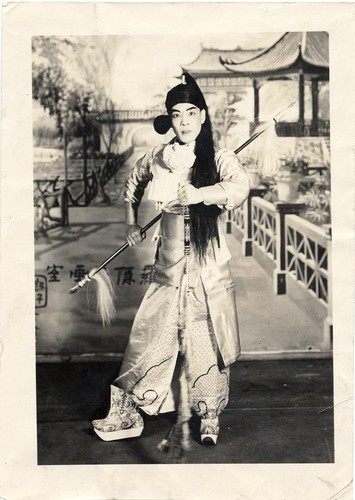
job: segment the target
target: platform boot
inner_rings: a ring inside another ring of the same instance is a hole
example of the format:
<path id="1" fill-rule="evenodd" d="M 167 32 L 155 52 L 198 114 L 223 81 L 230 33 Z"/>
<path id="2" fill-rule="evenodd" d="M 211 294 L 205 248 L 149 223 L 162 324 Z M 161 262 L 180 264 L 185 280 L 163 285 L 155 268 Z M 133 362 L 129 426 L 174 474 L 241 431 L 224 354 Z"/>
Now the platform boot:
<path id="1" fill-rule="evenodd" d="M 201 418 L 200 428 L 201 442 L 202 445 L 207 446 L 216 445 L 219 432 L 219 420 L 218 416 L 214 416 L 216 417 L 211 417 Z"/>
<path id="2" fill-rule="evenodd" d="M 93 420 L 92 424 L 95 432 L 102 440 L 107 441 L 117 440 L 140 436 L 144 427 L 144 422 L 142 417 L 137 410 L 137 406 L 130 395 L 126 394 L 123 390 L 111 384 L 110 410 L 106 418 L 102 419 Z"/>

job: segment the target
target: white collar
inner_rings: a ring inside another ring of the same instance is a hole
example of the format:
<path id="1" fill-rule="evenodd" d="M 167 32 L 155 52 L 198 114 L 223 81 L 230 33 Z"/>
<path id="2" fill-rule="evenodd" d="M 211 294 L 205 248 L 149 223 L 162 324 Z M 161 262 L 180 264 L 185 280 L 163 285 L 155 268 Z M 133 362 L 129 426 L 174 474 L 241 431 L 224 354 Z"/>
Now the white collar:
<path id="1" fill-rule="evenodd" d="M 194 153 L 195 141 L 187 144 L 180 144 L 176 141 L 175 141 L 165 146 L 163 153 L 163 157 L 164 161 L 170 170 L 178 175 L 189 170 L 194 164 L 196 157 Z"/>

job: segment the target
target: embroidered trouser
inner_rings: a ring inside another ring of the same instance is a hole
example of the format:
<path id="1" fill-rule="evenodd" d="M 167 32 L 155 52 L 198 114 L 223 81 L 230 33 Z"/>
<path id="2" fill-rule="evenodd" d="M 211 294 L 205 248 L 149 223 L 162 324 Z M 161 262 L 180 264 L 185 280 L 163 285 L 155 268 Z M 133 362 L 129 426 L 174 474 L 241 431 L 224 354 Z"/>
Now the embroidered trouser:
<path id="1" fill-rule="evenodd" d="M 174 393 L 172 384 L 179 354 L 178 324 L 179 298 L 177 294 L 168 311 L 169 312 L 163 328 L 146 347 L 145 351 L 134 364 L 134 369 L 127 370 L 124 363 L 119 376 L 114 384 L 131 394 L 135 403 L 146 413 L 150 415 L 174 410 Z M 190 292 L 190 300 L 199 302 L 197 306 L 201 310 L 205 309 L 205 314 L 200 315 L 199 319 L 191 318 L 186 322 L 185 339 L 187 346 L 185 365 L 188 371 L 190 407 L 202 418 L 218 416 L 225 407 L 228 401 L 229 387 L 229 368 L 220 368 L 218 362 L 218 349 L 211 320 L 208 315 L 207 306 L 202 288 Z M 139 321 L 139 310 L 135 321 Z"/>

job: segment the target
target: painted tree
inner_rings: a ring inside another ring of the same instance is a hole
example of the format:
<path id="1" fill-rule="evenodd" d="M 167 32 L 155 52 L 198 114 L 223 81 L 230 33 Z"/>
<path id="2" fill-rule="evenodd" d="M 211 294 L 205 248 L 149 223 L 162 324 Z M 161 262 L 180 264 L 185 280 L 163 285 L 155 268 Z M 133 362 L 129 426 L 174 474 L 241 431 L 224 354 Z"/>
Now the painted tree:
<path id="1" fill-rule="evenodd" d="M 112 70 L 116 53 L 116 42 L 115 37 L 101 37 L 98 44 L 98 37 L 85 37 L 85 44 L 80 43 L 80 50 L 78 50 L 76 60 L 77 70 L 81 71 L 82 78 L 86 81 L 88 86 L 92 89 L 90 104 L 93 111 L 86 116 L 86 124 L 89 130 L 100 135 L 100 140 L 105 149 L 105 162 L 99 164 L 96 160 L 94 148 L 89 148 L 91 159 L 92 171 L 96 178 L 98 185 L 102 203 L 109 205 L 111 202 L 110 198 L 105 189 L 108 180 L 115 176 L 120 165 L 119 158 L 112 154 L 112 147 L 118 139 L 122 132 L 122 126 L 117 118 L 116 107 L 112 97 Z M 96 78 L 99 73 L 100 78 Z"/>
<path id="2" fill-rule="evenodd" d="M 32 56 L 33 60 L 32 69 L 32 80 L 33 98 L 39 102 L 50 114 L 56 118 L 59 133 L 62 132 L 64 117 L 69 125 L 80 117 L 79 111 L 85 99 L 92 94 L 93 90 L 81 76 L 81 72 L 77 68 L 75 62 L 77 55 L 78 45 L 74 38 L 52 37 L 33 37 L 32 44 Z"/>
<path id="3" fill-rule="evenodd" d="M 112 165 L 107 161 L 99 167 L 95 162 L 95 156 L 93 134 L 99 134 L 106 150 L 106 160 L 109 158 L 113 144 L 119 136 L 121 129 L 114 112 L 115 106 L 111 98 L 112 70 L 114 62 L 116 42 L 115 37 L 33 37 L 33 98 L 40 102 L 43 107 L 48 110 L 50 115 L 55 116 L 59 136 L 63 137 L 64 146 L 74 137 L 83 137 L 84 170 L 86 173 L 86 163 L 87 151 L 91 153 L 92 168 L 98 182 L 103 199 L 107 202 L 108 198 L 104 190 L 104 183 L 108 178 L 108 171 L 112 172 Z M 99 111 L 106 111 L 106 127 L 95 117 Z"/>
<path id="4" fill-rule="evenodd" d="M 221 91 L 209 97 L 208 101 L 209 111 L 211 121 L 215 140 L 221 147 L 226 147 L 226 142 L 228 133 L 232 126 L 235 125 L 240 117 L 236 110 L 236 105 L 239 99 L 235 99 L 233 103 L 229 102 L 228 93 Z"/>

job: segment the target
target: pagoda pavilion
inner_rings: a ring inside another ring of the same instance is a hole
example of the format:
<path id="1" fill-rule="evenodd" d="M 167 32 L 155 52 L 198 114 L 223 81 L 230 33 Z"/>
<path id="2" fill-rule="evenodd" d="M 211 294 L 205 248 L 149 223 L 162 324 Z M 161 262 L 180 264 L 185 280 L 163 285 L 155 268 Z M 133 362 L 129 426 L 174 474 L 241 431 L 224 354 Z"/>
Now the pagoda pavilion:
<path id="1" fill-rule="evenodd" d="M 298 137 L 307 136 L 329 136 L 329 120 L 319 120 L 319 82 L 329 82 L 329 38 L 327 32 L 287 32 L 270 47 L 254 55 L 248 59 L 241 61 L 231 55 L 222 55 L 219 60 L 230 74 L 236 77 L 251 78 L 254 90 L 254 120 L 253 129 L 259 122 L 260 105 L 259 94 L 260 86 L 267 80 L 298 80 L 298 101 L 299 105 L 298 122 L 294 123 L 281 122 L 278 126 L 278 135 Z M 305 84 L 311 84 L 312 104 L 312 119 L 307 123 L 305 119 Z"/>
<path id="2" fill-rule="evenodd" d="M 239 75 L 234 75 L 222 64 L 221 60 L 227 60 L 237 62 L 251 59 L 261 52 L 261 49 L 247 50 L 239 48 L 232 50 L 223 50 L 212 48 L 203 48 L 198 57 L 192 63 L 182 66 L 182 70 L 188 72 L 195 78 L 204 94 L 211 94 L 222 90 L 226 92 L 230 103 L 232 103 L 243 98 L 246 92 L 246 88 L 252 86 L 252 80 L 249 76 Z"/>

